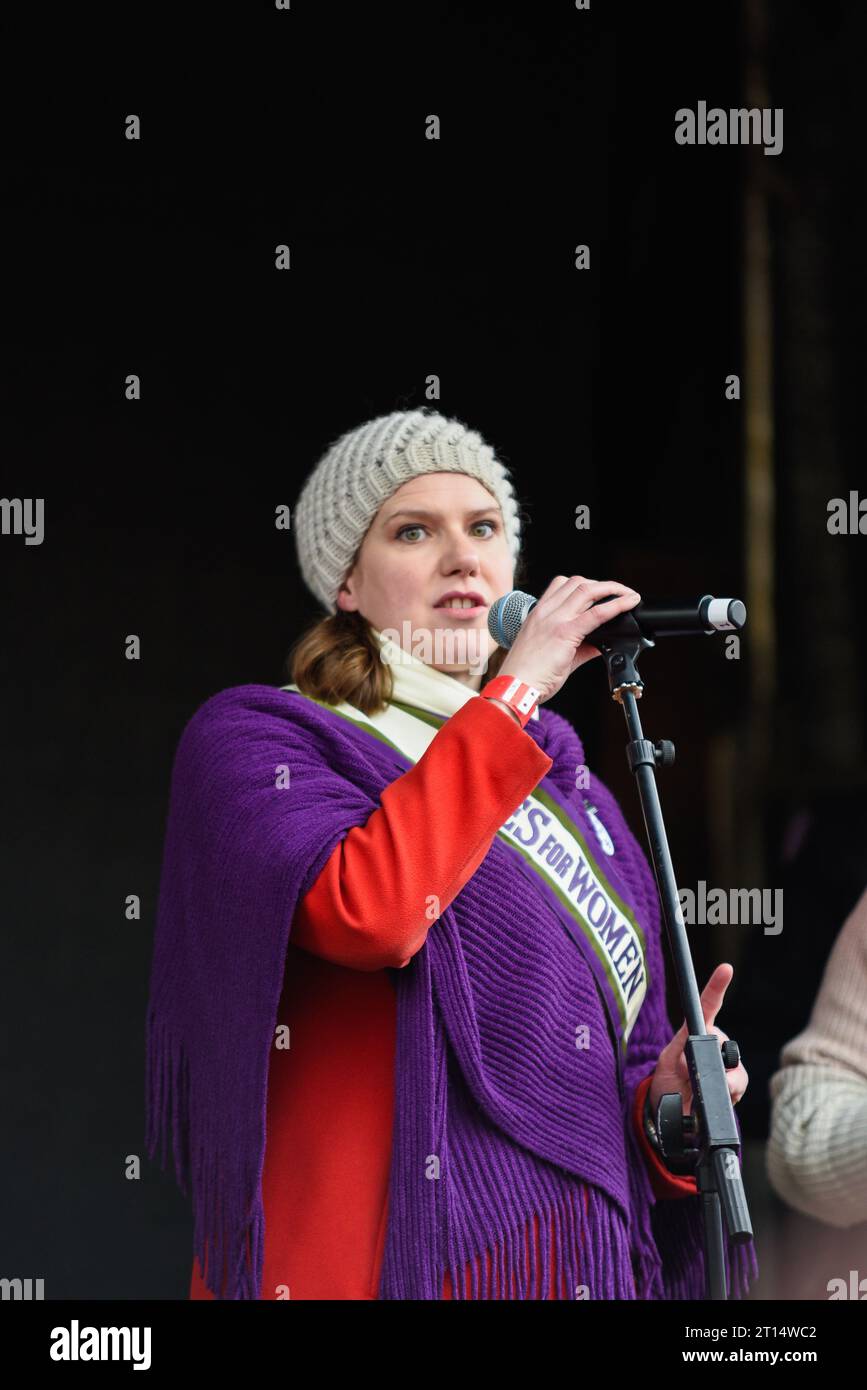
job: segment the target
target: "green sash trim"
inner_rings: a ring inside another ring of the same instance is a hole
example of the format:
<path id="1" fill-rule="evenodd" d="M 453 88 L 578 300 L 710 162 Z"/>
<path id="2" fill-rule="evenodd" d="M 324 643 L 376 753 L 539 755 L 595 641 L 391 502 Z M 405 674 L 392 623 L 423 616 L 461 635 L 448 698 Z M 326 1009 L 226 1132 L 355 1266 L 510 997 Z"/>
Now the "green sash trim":
<path id="1" fill-rule="evenodd" d="M 592 949 L 597 966 L 596 975 L 603 974 L 608 996 L 617 1012 L 621 1047 L 624 1054 L 650 981 L 645 936 L 632 909 L 613 886 L 590 849 L 585 835 L 560 804 L 543 788 L 537 787 L 532 796 L 527 798 L 517 814 L 527 812 L 526 821 L 541 807 L 547 812 L 548 824 L 538 833 L 542 847 L 552 840 L 551 821 L 559 827 L 558 841 L 564 852 L 553 865 L 546 863 L 538 853 L 539 845 L 527 845 L 517 836 L 514 817 L 504 824 L 496 834 L 517 850 L 553 893 Z M 586 899 L 590 905 L 601 901 L 603 909 L 596 924 L 582 907 Z M 578 903 L 565 889 L 569 887 L 580 890 Z M 615 953 L 614 948 L 622 944 L 626 948 Z M 622 961 L 622 973 L 617 967 Z"/>
<path id="2" fill-rule="evenodd" d="M 634 913 L 604 873 L 584 834 L 565 808 L 540 784 L 496 833 L 501 840 L 517 851 L 546 885 L 590 949 L 589 960 L 611 1014 L 613 1005 L 622 1054 L 626 1052 L 628 1040 L 650 982 L 645 935 Z M 364 730 L 414 765 L 418 759 L 385 733 L 369 717 L 347 705 L 336 706 L 309 696 L 305 696 L 349 723 Z M 447 719 L 394 699 L 389 704 L 432 731 L 424 743 L 426 747 Z M 595 921 L 590 917 L 589 908 L 603 906 Z M 523 839 L 519 829 L 533 837 Z M 545 860 L 539 852 L 548 848 Z"/>
<path id="3" fill-rule="evenodd" d="M 407 756 L 397 745 L 363 715 L 360 719 L 351 715 L 334 705 L 305 694 L 304 698 L 308 699 L 330 712 L 370 734 L 399 754 L 403 757 Z M 304 692 L 296 691 L 291 692 L 302 694 Z M 280 689 L 290 689 L 285 686 Z"/>
<path id="4" fill-rule="evenodd" d="M 438 729 L 447 721 L 445 717 L 436 715 L 431 712 L 417 708 L 396 699 L 392 699 L 391 704 L 396 706 L 409 714 Z"/>

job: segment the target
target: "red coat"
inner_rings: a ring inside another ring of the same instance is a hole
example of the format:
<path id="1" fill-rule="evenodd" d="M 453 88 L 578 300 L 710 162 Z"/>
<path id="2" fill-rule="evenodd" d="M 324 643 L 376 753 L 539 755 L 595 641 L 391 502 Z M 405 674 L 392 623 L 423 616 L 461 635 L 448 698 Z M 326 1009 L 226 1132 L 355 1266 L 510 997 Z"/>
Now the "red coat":
<path id="1" fill-rule="evenodd" d="M 444 911 L 478 867 L 499 828 L 552 767 L 552 761 L 510 716 L 484 698 L 468 700 L 440 729 L 417 764 L 383 790 L 380 808 L 341 840 L 295 911 L 277 1022 L 289 1026 L 290 1048 L 271 1050 L 262 1192 L 265 1221 L 262 1298 L 376 1300 L 385 1241 L 392 1137 L 397 997 L 387 967 L 406 967 L 435 925 L 424 916 L 429 894 L 436 893 Z M 672 1176 L 649 1147 L 640 1117 L 650 1076 L 638 1087 L 633 1116 L 656 1196 L 673 1199 L 696 1194 L 696 1179 Z M 471 826 L 453 812 L 466 803 L 467 770 L 471 764 L 474 806 Z M 194 1258 L 189 1298 L 212 1299 Z M 446 1273 L 442 1297 L 452 1298 L 451 1279 Z"/>

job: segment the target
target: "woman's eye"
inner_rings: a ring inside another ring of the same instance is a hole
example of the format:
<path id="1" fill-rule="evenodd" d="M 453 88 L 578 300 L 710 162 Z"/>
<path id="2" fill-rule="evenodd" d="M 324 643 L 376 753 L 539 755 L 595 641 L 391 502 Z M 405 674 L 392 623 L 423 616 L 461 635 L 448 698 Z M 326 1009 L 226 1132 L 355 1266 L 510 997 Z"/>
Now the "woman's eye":
<path id="1" fill-rule="evenodd" d="M 409 531 L 423 531 L 426 529 L 420 524 L 412 524 L 403 527 L 398 531 L 397 536 L 398 539 L 402 537 Z M 482 520 L 473 524 L 474 528 L 484 526 L 491 528 L 492 532 L 496 532 L 497 528 L 497 522 L 492 520 Z"/>

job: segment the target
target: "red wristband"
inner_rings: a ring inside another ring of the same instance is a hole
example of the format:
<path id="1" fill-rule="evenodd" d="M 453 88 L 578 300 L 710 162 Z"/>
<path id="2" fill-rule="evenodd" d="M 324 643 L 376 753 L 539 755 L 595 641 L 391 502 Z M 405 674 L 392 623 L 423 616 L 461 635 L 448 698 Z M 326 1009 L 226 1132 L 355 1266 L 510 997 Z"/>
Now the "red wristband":
<path id="1" fill-rule="evenodd" d="M 479 693 L 483 697 L 496 699 L 505 704 L 516 713 L 523 728 L 531 717 L 538 717 L 538 702 L 540 690 L 512 676 L 501 674 L 490 680 Z"/>

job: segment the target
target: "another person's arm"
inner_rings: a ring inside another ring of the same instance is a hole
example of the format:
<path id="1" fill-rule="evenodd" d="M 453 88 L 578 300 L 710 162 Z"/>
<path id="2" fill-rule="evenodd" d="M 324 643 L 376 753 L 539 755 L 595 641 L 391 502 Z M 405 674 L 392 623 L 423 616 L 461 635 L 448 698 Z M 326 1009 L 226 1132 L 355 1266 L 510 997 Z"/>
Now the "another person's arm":
<path id="1" fill-rule="evenodd" d="M 807 1027 L 781 1049 L 779 1070 L 770 1079 L 772 1106 L 766 1161 L 770 1181 L 780 1196 L 797 1210 L 839 1228 L 867 1222 L 867 893 L 866 889 L 843 925 L 830 953 Z"/>

